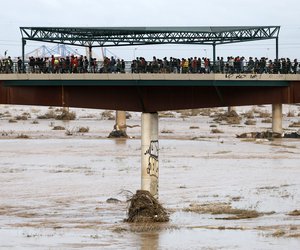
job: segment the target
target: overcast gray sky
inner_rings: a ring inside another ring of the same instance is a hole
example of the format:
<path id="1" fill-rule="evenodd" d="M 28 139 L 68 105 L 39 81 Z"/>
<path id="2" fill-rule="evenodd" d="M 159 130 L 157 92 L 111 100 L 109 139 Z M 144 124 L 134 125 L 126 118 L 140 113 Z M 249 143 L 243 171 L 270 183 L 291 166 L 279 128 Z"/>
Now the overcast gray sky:
<path id="1" fill-rule="evenodd" d="M 300 0 L 254 0 L 250 1 L 240 0 L 199 0 L 194 1 L 172 0 L 129 0 L 125 1 L 115 0 L 0 0 L 5 3 L 1 9 L 0 28 L 0 57 L 7 49 L 10 56 L 16 56 L 21 55 L 21 41 L 20 26 L 78 26 L 89 27 L 126 26 L 211 26 L 280 25 L 281 29 L 279 37 L 280 48 L 279 57 L 300 58 Z M 160 57 L 167 56 L 183 57 L 198 56 L 212 56 L 212 48 L 205 46 L 172 46 L 150 46 L 110 48 L 111 52 L 127 60 L 131 60 L 135 56 L 143 56 L 150 58 L 153 54 Z M 222 56 L 235 55 L 251 56 L 267 56 L 271 58 L 275 58 L 275 41 L 269 39 L 268 41 L 243 44 L 225 45 L 217 47 L 217 55 Z M 25 52 L 29 52 L 44 44 L 29 41 Z M 100 56 L 102 50 L 98 49 L 94 52 Z"/>

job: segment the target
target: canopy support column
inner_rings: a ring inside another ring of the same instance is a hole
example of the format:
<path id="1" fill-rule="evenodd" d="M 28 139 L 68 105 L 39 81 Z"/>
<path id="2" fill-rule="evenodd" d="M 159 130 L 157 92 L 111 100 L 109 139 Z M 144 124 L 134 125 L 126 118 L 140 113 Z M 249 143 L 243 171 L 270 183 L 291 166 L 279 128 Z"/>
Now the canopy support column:
<path id="1" fill-rule="evenodd" d="M 25 73 L 25 50 L 26 40 L 24 39 L 22 39 L 22 73 Z"/>
<path id="2" fill-rule="evenodd" d="M 89 60 L 91 63 L 92 57 L 92 46 L 89 46 Z"/>
<path id="3" fill-rule="evenodd" d="M 280 38 L 276 37 L 276 59 L 278 62 L 279 54 L 279 39 Z"/>
<path id="4" fill-rule="evenodd" d="M 213 72 L 216 73 L 216 45 L 217 44 L 213 43 Z"/>

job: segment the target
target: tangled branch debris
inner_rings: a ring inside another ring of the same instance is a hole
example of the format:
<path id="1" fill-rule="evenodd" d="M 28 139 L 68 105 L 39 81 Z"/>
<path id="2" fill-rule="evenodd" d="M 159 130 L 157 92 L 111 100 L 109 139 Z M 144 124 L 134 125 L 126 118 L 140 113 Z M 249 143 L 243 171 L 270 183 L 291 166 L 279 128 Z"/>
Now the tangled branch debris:
<path id="1" fill-rule="evenodd" d="M 119 130 L 114 129 L 109 135 L 108 138 L 128 138 L 128 136 L 126 132 L 127 131 Z"/>
<path id="2" fill-rule="evenodd" d="M 169 216 L 167 212 L 157 200 L 153 197 L 149 191 L 141 190 L 137 190 L 136 194 L 133 195 L 130 200 L 130 204 L 128 212 L 128 217 L 125 222 L 168 222 L 169 220 Z"/>

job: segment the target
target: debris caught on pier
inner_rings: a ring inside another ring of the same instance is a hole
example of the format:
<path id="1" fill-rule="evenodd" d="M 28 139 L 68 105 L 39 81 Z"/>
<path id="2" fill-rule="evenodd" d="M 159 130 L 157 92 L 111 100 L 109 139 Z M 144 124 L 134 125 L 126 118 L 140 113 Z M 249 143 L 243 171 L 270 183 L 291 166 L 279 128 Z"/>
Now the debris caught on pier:
<path id="1" fill-rule="evenodd" d="M 119 130 L 114 129 L 109 135 L 108 138 L 128 138 L 128 136 L 126 132 L 127 131 Z"/>
<path id="2" fill-rule="evenodd" d="M 153 197 L 149 191 L 141 190 L 137 190 L 136 194 L 133 195 L 130 200 L 130 204 L 128 212 L 128 217 L 125 222 L 168 222 L 169 220 L 169 216 L 167 212 L 163 207 L 158 201 L 157 199 Z"/>

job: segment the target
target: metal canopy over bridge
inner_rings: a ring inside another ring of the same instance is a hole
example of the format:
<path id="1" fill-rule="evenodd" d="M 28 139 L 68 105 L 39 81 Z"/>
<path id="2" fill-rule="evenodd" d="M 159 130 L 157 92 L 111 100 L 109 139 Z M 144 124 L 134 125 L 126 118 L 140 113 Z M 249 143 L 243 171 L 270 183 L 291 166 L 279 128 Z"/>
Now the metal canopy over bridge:
<path id="1" fill-rule="evenodd" d="M 276 39 L 276 58 L 278 58 L 278 38 L 280 26 L 239 26 L 195 27 L 171 27 L 166 27 L 20 27 L 22 38 L 22 51 L 24 56 L 26 40 L 46 42 L 80 46 L 88 47 L 91 51 L 93 47 L 133 46 L 141 45 L 174 44 L 213 45 L 213 60 L 215 63 L 216 49 L 216 45 L 233 43 L 254 41 L 272 39 Z"/>
<path id="2" fill-rule="evenodd" d="M 80 27 L 20 27 L 23 40 L 29 40 L 65 44 L 89 47 L 102 47 L 139 45 L 160 44 L 193 44 L 212 45 L 251 41 L 258 40 L 273 39 L 278 37 L 280 26 L 230 26 L 228 27 L 92 27 L 88 28 Z"/>

